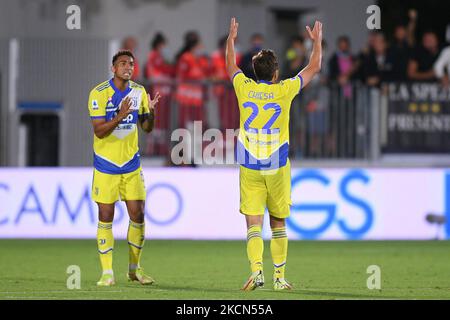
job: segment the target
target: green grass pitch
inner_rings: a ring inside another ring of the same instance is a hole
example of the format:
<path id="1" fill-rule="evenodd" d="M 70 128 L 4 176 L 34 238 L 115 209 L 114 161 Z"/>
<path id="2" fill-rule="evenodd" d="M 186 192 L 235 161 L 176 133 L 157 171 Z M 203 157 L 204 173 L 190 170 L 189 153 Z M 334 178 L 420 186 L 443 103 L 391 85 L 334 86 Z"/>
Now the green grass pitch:
<path id="1" fill-rule="evenodd" d="M 141 265 L 158 281 L 155 285 L 144 287 L 136 283 L 128 283 L 125 276 L 127 269 L 128 247 L 125 241 L 116 241 L 114 255 L 116 286 L 108 288 L 98 288 L 96 282 L 101 274 L 95 240 L 0 240 L 0 299 L 239 299 L 268 299 L 272 300 L 283 299 L 450 299 L 450 241 L 396 242 L 348 242 L 290 241 L 287 269 L 287 278 L 295 286 L 294 290 L 286 292 L 274 292 L 271 287 L 272 267 L 268 240 L 266 240 L 264 258 L 266 282 L 265 288 L 251 292 L 243 292 L 239 290 L 249 274 L 244 241 L 161 241 L 147 240 Z M 368 265 L 378 265 L 381 269 L 381 290 L 369 290 L 365 284 L 369 276 L 366 272 Z M 65 271 L 69 265 L 78 265 L 81 270 L 81 289 L 69 290 L 66 286 L 68 275 Z"/>

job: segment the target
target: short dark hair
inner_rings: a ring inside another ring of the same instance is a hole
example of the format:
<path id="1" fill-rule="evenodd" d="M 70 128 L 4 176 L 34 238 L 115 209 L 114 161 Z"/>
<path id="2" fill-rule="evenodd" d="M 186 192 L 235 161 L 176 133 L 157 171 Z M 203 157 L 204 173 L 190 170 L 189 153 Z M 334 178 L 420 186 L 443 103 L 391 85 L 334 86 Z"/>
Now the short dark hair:
<path id="1" fill-rule="evenodd" d="M 253 69 L 257 79 L 260 80 L 271 81 L 273 78 L 275 73 L 278 69 L 278 60 L 273 50 L 263 49 L 253 56 L 252 61 Z"/>
<path id="2" fill-rule="evenodd" d="M 184 39 L 184 44 L 182 48 L 177 54 L 175 60 L 178 61 L 183 54 L 191 50 L 200 43 L 200 36 L 197 31 L 193 30 L 192 30 L 185 32 Z"/>
<path id="3" fill-rule="evenodd" d="M 159 45 L 166 43 L 166 39 L 162 33 L 160 32 L 157 32 L 152 40 L 151 47 L 152 49 L 156 49 Z"/>
<path id="4" fill-rule="evenodd" d="M 124 56 L 125 55 L 130 57 L 134 59 L 132 60 L 135 60 L 135 58 L 132 52 L 128 50 L 120 50 L 113 56 L 112 61 L 113 66 L 117 60 L 120 56 Z"/>

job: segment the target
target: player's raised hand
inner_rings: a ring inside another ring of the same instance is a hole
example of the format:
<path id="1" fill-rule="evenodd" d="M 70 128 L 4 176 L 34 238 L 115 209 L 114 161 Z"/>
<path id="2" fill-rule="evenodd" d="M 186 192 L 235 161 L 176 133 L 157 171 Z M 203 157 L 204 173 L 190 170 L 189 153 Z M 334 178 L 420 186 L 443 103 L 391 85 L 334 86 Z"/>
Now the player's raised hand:
<path id="1" fill-rule="evenodd" d="M 236 18 L 234 17 L 232 17 L 230 22 L 229 37 L 230 38 L 234 40 L 236 39 L 238 33 L 238 29 L 239 23 L 236 22 Z"/>
<path id="2" fill-rule="evenodd" d="M 155 107 L 161 97 L 160 93 L 158 92 L 157 91 L 152 101 L 150 94 L 147 94 L 148 99 L 148 103 L 150 112 L 154 112 Z"/>
<path id="3" fill-rule="evenodd" d="M 309 37 L 314 41 L 322 41 L 322 23 L 316 20 L 314 26 L 312 30 L 311 29 L 309 26 L 306 26 L 306 29 Z"/>
<path id="4" fill-rule="evenodd" d="M 132 101 L 130 97 L 126 97 L 126 98 L 122 100 L 118 114 L 119 119 L 123 120 L 124 119 L 131 113 L 133 112 L 133 109 L 131 108 L 132 104 Z"/>

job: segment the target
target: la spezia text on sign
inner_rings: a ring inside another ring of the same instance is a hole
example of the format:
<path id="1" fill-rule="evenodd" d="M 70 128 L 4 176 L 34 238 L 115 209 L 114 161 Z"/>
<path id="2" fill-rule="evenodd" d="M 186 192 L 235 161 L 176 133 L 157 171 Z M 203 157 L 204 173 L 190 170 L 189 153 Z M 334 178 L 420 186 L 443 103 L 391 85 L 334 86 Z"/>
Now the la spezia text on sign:
<path id="1" fill-rule="evenodd" d="M 450 107 L 450 90 L 434 83 L 423 83 L 409 84 L 403 83 L 401 84 L 393 83 L 388 85 L 389 101 L 389 107 L 388 126 L 389 130 L 418 132 L 416 131 L 429 132 L 450 132 L 450 113 L 447 112 Z"/>

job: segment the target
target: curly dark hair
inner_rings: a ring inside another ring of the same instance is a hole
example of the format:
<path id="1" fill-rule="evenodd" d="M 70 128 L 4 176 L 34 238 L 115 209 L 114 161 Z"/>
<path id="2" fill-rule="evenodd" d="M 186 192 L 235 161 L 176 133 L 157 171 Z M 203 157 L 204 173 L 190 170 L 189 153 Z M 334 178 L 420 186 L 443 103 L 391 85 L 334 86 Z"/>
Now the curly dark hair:
<path id="1" fill-rule="evenodd" d="M 135 58 L 132 52 L 128 50 L 120 50 L 113 56 L 112 61 L 113 66 L 117 60 L 120 56 L 124 56 L 125 55 L 130 57 L 134 59 L 132 60 L 135 60 Z"/>

